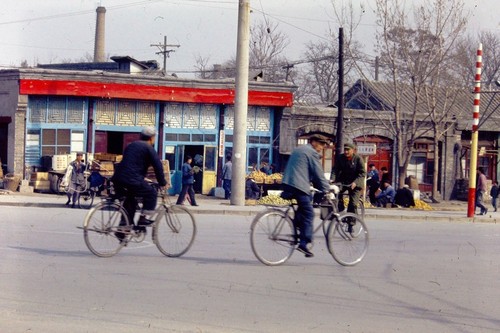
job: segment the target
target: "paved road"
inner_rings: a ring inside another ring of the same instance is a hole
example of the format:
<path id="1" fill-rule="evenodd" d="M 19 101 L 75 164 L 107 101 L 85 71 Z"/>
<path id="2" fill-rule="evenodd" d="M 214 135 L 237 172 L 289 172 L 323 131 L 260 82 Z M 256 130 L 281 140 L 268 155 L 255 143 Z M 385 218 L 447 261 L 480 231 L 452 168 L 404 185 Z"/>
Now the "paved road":
<path id="1" fill-rule="evenodd" d="M 354 267 L 343 267 L 335 263 L 326 250 L 324 242 L 318 236 L 314 248 L 316 256 L 308 259 L 297 253 L 284 266 L 270 267 L 262 265 L 254 258 L 249 245 L 250 216 L 197 215 L 199 231 L 195 244 L 183 258 L 173 259 L 162 256 L 150 242 L 128 247 L 113 258 L 98 258 L 90 254 L 83 241 L 81 231 L 77 229 L 86 211 L 66 209 L 1 207 L 0 238 L 0 332 L 328 332 L 497 332 L 500 322 L 498 277 L 500 273 L 500 226 L 495 224 L 401 221 L 368 221 L 372 238 L 368 255 L 362 263 Z"/>

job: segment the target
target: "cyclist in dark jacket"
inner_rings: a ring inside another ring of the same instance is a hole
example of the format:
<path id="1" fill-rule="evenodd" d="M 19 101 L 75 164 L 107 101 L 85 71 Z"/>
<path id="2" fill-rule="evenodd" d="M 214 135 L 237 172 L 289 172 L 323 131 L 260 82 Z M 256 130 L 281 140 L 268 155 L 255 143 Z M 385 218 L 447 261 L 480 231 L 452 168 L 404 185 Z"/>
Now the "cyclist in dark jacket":
<path id="1" fill-rule="evenodd" d="M 339 156 L 332 170 L 331 177 L 330 176 L 331 182 L 338 182 L 344 185 L 341 189 L 341 193 L 347 191 L 349 195 L 349 199 L 347 211 L 349 212 L 356 213 L 356 208 L 358 207 L 361 191 L 364 186 L 366 172 L 364 162 L 360 156 L 354 153 L 355 145 L 351 143 L 346 143 L 344 146 L 344 153 Z M 343 200 L 339 200 L 339 211 L 345 210 Z"/>
<path id="2" fill-rule="evenodd" d="M 143 206 L 138 225 L 143 226 L 153 223 L 151 216 L 155 211 L 157 199 L 157 192 L 145 179 L 149 167 L 153 166 L 158 183 L 162 188 L 167 184 L 164 173 L 163 166 L 159 157 L 153 146 L 156 135 L 156 130 L 152 127 L 145 127 L 141 133 L 140 140 L 132 142 L 125 148 L 122 161 L 116 166 L 114 174 L 111 179 L 118 194 L 123 193 L 125 188 L 128 192 L 128 194 L 123 205 L 127 212 L 132 223 L 133 223 L 137 202 L 136 197 L 143 197 Z"/>

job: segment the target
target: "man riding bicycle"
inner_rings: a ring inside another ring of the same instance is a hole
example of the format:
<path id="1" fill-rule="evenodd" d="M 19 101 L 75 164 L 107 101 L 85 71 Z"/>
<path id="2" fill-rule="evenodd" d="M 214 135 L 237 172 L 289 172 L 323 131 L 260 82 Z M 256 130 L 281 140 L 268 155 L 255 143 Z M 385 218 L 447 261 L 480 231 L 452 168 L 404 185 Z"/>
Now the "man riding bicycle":
<path id="1" fill-rule="evenodd" d="M 347 210 L 349 212 L 355 213 L 358 206 L 362 188 L 363 188 L 365 179 L 366 172 L 363 160 L 359 155 L 354 153 L 355 145 L 351 143 L 346 143 L 344 146 L 344 154 L 342 154 L 338 157 L 332 170 L 330 178 L 331 182 L 337 182 L 343 184 L 340 190 L 339 196 L 340 200 L 338 205 L 339 211 L 343 211 L 345 208 L 341 193 L 348 192 L 349 200 Z"/>
<path id="2" fill-rule="evenodd" d="M 151 218 L 155 210 L 157 201 L 157 191 L 145 179 L 149 167 L 153 166 L 156 178 L 158 183 L 162 189 L 167 183 L 164 174 L 163 166 L 159 157 L 153 146 L 157 132 L 154 127 L 144 127 L 140 135 L 140 140 L 132 142 L 125 148 L 122 161 L 116 166 L 114 174 L 111 179 L 114 185 L 115 190 L 118 195 L 127 194 L 123 205 L 128 214 L 130 222 L 133 224 L 137 203 L 136 197 L 141 197 L 143 204 L 142 210 L 138 225 L 141 231 L 145 231 L 145 226 L 152 224 L 154 222 Z M 117 238 L 123 238 L 118 235 Z"/>
<path id="3" fill-rule="evenodd" d="M 298 207 L 294 221 L 295 225 L 299 228 L 300 236 L 300 242 L 297 250 L 312 258 L 313 254 L 307 246 L 312 242 L 313 234 L 313 224 L 314 214 L 310 189 L 312 183 L 314 187 L 324 193 L 329 192 L 329 184 L 325 177 L 321 163 L 319 154 L 324 148 L 329 141 L 325 136 L 319 135 L 312 135 L 309 139 L 309 144 L 297 147 L 292 153 L 285 169 L 283 179 L 283 191 L 296 200 Z"/>

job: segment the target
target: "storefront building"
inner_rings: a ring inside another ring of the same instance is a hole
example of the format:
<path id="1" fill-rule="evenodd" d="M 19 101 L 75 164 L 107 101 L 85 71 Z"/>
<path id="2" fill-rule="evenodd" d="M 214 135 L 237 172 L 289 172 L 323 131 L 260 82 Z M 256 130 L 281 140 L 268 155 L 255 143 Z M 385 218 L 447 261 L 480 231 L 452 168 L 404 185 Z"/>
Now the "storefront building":
<path id="1" fill-rule="evenodd" d="M 128 143 L 137 139 L 142 126 L 154 126 L 159 132 L 155 146 L 162 159 L 168 160 L 170 164 L 173 194 L 181 190 L 179 171 L 185 155 L 191 155 L 202 171 L 198 178 L 198 192 L 207 194 L 218 183 L 218 172 L 225 161 L 225 156 L 232 148 L 235 88 L 233 80 L 191 80 L 168 77 L 101 72 L 46 69 L 15 69 L 0 71 L 0 135 L 7 142 L 2 142 L 2 163 L 7 164 L 7 172 L 23 175 L 27 170 L 47 167 L 48 157 L 75 152 L 121 154 Z M 285 109 L 292 107 L 294 86 L 256 82 L 249 82 L 249 104 L 247 118 L 247 152 L 249 168 L 263 160 L 273 161 L 273 142 L 279 134 L 275 123 Z"/>

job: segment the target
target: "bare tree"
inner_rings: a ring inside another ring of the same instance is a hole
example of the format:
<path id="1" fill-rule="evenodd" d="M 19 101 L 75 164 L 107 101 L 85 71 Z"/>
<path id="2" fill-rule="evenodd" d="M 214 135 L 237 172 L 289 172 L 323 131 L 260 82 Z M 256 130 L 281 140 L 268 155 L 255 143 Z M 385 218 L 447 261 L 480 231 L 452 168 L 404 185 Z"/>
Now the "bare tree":
<path id="1" fill-rule="evenodd" d="M 259 22 L 250 28 L 249 62 L 249 66 L 252 71 L 262 71 L 264 81 L 273 82 L 281 82 L 287 79 L 285 70 L 283 67 L 287 64 L 287 60 L 283 53 L 290 42 L 287 35 L 279 30 L 279 25 L 267 19 L 266 22 Z M 236 59 L 234 55 L 221 65 L 221 77 L 234 78 L 236 74 Z M 196 59 L 196 68 L 199 69 L 203 67 L 206 69 L 207 62 L 203 62 L 209 59 L 198 56 Z"/>
<path id="2" fill-rule="evenodd" d="M 443 82 L 443 78 L 448 77 L 446 70 L 447 60 L 451 57 L 453 47 L 459 35 L 464 31 L 466 24 L 462 0 L 426 0 L 421 6 L 413 7 L 413 19 L 409 19 L 409 13 L 402 0 L 376 0 L 377 24 L 379 28 L 377 32 L 377 48 L 381 57 L 381 62 L 386 76 L 393 88 L 393 106 L 394 116 L 393 129 L 396 139 L 396 147 L 398 168 L 399 184 L 403 184 L 408 166 L 412 157 L 416 140 L 432 131 L 435 141 L 435 169 L 438 169 L 439 142 L 447 128 L 447 123 L 443 117 L 447 110 L 438 103 L 439 90 Z M 402 100 L 411 101 L 410 105 L 402 105 Z M 404 98 L 404 94 L 410 94 L 411 98 Z M 436 183 L 432 192 L 436 196 Z M 427 126 L 427 121 L 431 121 L 431 127 Z"/>
<path id="3" fill-rule="evenodd" d="M 460 38 L 455 47 L 453 56 L 455 72 L 455 76 L 457 83 L 465 88 L 471 89 L 473 86 L 473 81 L 475 73 L 475 69 L 476 51 L 479 43 L 483 43 L 483 62 L 481 79 L 483 84 L 487 89 L 491 89 L 494 85 L 495 81 L 500 79 L 500 36 L 491 32 L 484 31 L 474 36 L 471 35 Z"/>
<path id="4" fill-rule="evenodd" d="M 338 35 L 336 31 L 329 30 L 324 38 L 318 41 L 311 41 L 305 45 L 306 49 L 304 53 L 305 60 L 300 63 L 308 63 L 298 76 L 296 84 L 300 87 L 297 93 L 297 99 L 308 104 L 314 104 L 318 103 L 327 104 L 334 104 L 338 96 L 338 62 L 339 48 Z M 345 87 L 355 82 L 360 73 L 357 70 L 359 66 L 358 62 L 362 59 L 361 51 L 362 45 L 354 39 L 354 34 L 361 20 L 362 15 L 357 13 L 353 6 L 352 2 L 346 5 L 338 5 L 338 2 L 332 1 L 333 15 L 339 23 L 339 25 L 345 28 L 344 46 L 345 52 L 344 69 Z M 361 7 L 361 13 L 365 10 L 362 5 Z"/>
<path id="5" fill-rule="evenodd" d="M 194 66 L 197 71 L 196 77 L 202 79 L 206 79 L 211 78 L 211 72 L 208 68 L 208 64 L 210 60 L 210 56 L 204 57 L 203 56 L 199 54 L 195 56 L 195 64 Z"/>

